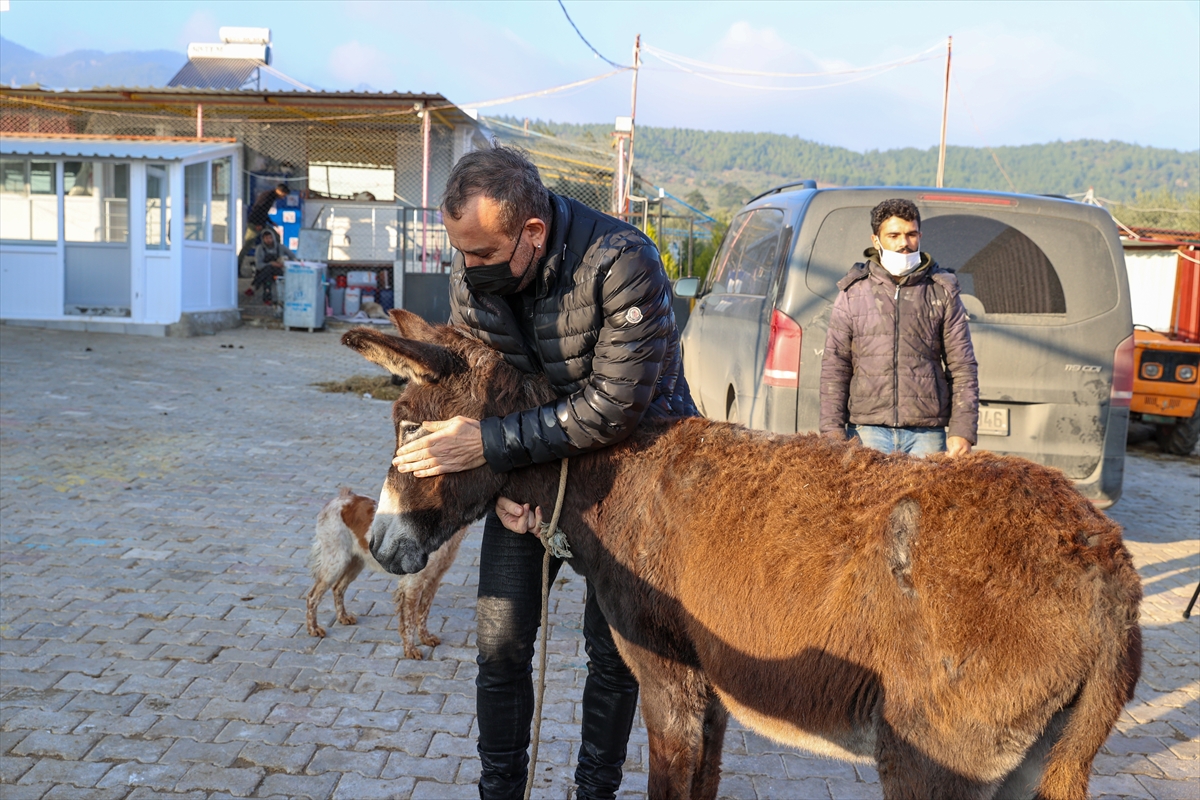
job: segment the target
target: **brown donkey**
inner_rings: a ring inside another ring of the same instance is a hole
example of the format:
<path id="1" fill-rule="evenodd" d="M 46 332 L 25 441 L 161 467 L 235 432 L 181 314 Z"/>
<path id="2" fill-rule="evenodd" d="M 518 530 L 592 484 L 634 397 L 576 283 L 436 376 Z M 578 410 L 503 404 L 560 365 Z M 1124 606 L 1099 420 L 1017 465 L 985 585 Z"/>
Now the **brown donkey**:
<path id="1" fill-rule="evenodd" d="M 647 424 L 618 445 L 572 458 L 561 524 L 574 554 L 570 565 L 593 584 L 622 653 L 639 679 L 650 748 L 651 798 L 715 798 L 727 712 L 773 740 L 841 758 L 877 763 L 884 797 L 967 799 L 1027 796 L 1056 800 L 1084 800 L 1092 762 L 1137 683 L 1141 662 L 1140 584 L 1118 526 L 1090 505 L 1061 473 L 1020 459 L 981 453 L 959 459 L 892 456 L 811 435 L 781 436 L 700 418 Z M 360 327 L 345 334 L 342 342 L 409 382 L 392 410 L 399 444 L 425 434 L 420 421 L 504 415 L 552 398 L 545 382 L 518 373 L 484 344 L 449 326 L 432 326 L 403 311 L 392 314 L 401 339 Z M 499 475 L 486 468 L 420 480 L 390 469 L 373 524 L 372 555 L 391 572 L 416 572 L 440 544 L 491 507 L 497 494 L 551 508 L 560 465 L 552 463 Z"/>

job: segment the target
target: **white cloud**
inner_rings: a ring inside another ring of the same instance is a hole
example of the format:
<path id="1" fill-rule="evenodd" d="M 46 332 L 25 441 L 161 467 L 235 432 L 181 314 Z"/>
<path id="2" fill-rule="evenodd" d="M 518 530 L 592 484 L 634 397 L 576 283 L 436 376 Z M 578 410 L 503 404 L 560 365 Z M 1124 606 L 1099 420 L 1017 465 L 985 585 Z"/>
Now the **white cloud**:
<path id="1" fill-rule="evenodd" d="M 356 87 L 364 83 L 380 90 L 394 90 L 396 86 L 390 56 L 375 47 L 354 40 L 337 46 L 331 52 L 328 64 L 329 71 L 336 81 L 344 86 Z"/>

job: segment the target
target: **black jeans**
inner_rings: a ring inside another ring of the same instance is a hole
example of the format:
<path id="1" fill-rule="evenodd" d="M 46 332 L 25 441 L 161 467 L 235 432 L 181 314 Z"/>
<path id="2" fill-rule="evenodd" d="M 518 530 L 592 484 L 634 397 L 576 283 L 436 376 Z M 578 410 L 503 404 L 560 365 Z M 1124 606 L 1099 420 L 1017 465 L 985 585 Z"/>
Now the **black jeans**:
<path id="1" fill-rule="evenodd" d="M 486 518 L 481 551 L 477 619 L 478 641 L 477 712 L 480 732 L 478 746 L 482 764 L 479 792 L 483 800 L 505 800 L 522 797 L 528 769 L 528 751 L 534 702 L 532 662 L 540 620 L 542 544 L 533 534 L 516 534 L 504 528 L 493 511 Z M 584 615 L 585 648 L 589 659 L 582 704 L 582 739 L 576 773 L 579 800 L 613 798 L 620 785 L 627 744 L 637 704 L 638 684 L 616 650 L 611 633 L 589 584 Z M 551 583 L 563 562 L 551 559 Z M 550 657 L 548 671 L 557 668 Z"/>

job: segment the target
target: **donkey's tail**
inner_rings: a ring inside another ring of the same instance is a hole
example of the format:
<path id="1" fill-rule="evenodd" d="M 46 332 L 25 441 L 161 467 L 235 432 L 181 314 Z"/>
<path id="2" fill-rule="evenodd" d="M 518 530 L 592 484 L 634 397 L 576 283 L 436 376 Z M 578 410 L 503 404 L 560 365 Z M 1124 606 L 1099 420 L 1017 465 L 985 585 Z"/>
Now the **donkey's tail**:
<path id="1" fill-rule="evenodd" d="M 1113 608 L 1110 622 L 1119 625 L 1103 643 L 1085 679 L 1061 736 L 1052 749 L 1036 796 L 1038 800 L 1086 800 L 1089 777 L 1094 757 L 1108 737 L 1125 704 L 1131 700 L 1140 674 L 1142 655 L 1142 636 L 1137 622 L 1140 585 L 1132 596 L 1127 596 L 1122 608 Z"/>

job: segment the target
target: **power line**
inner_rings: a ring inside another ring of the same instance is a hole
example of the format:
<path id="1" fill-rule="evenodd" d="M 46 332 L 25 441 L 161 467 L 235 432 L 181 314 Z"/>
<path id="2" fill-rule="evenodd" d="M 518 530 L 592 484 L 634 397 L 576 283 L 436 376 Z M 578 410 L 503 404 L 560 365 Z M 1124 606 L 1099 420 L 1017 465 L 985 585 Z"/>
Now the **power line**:
<path id="1" fill-rule="evenodd" d="M 612 66 L 621 69 L 630 69 L 631 67 L 614 62 L 601 54 L 584 36 L 572 19 L 566 9 L 562 0 L 558 0 L 559 5 L 570 24 L 584 44 L 598 57 Z"/>
<path id="2" fill-rule="evenodd" d="M 648 46 L 644 47 L 647 52 L 672 68 L 711 81 L 732 86 L 769 91 L 807 91 L 838 87 L 870 79 L 905 65 L 940 58 L 940 54 L 931 52 L 941 46 L 936 46 L 906 59 L 870 67 L 814 73 L 768 73 L 736 70 L 708 65 L 700 69 L 692 69 L 684 64 L 695 60 L 685 59 Z M 843 75 L 856 75 L 848 79 L 826 84 L 803 86 L 770 86 L 733 81 L 718 77 L 706 72 L 726 72 L 734 74 L 746 73 L 766 77 L 809 77 Z"/>
<path id="3" fill-rule="evenodd" d="M 865 67 L 802 73 L 771 72 L 741 69 L 708 63 L 666 51 L 651 45 L 645 45 L 644 49 L 667 63 L 678 62 L 689 65 L 702 72 L 750 76 L 754 77 L 799 78 L 821 77 L 883 71 L 922 60 L 924 56 L 940 51 L 945 43 L 939 42 L 921 52 L 895 61 Z M 671 64 L 679 69 L 678 64 Z"/>

